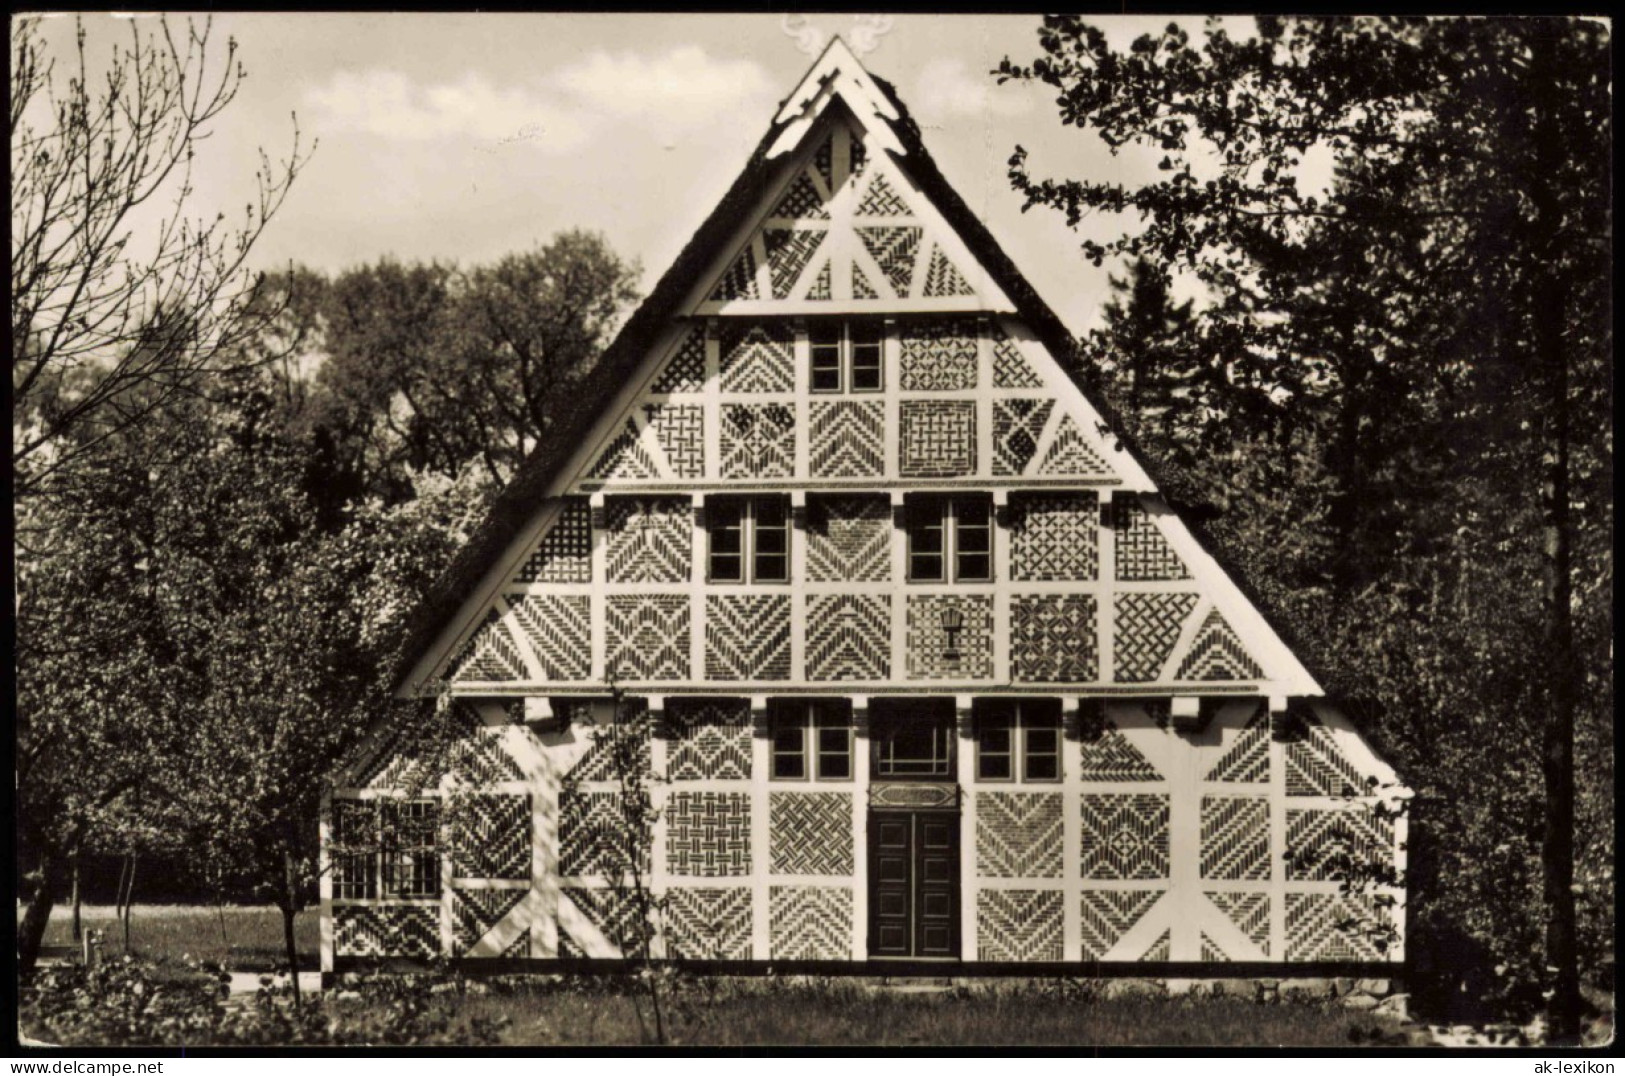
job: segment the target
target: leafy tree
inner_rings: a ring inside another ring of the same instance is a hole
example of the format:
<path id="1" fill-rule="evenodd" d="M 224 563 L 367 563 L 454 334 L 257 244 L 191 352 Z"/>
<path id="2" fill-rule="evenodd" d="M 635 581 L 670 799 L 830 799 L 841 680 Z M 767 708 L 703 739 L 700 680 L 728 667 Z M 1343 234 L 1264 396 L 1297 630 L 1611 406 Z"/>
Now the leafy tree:
<path id="1" fill-rule="evenodd" d="M 77 24 L 76 51 L 63 73 L 49 56 L 35 18 L 13 19 L 11 81 L 11 295 L 14 496 L 25 497 L 46 489 L 102 440 L 147 420 L 155 410 L 216 374 L 235 369 L 243 353 L 230 346 L 256 331 L 259 319 L 248 300 L 246 260 L 305 162 L 296 125 L 291 155 L 276 166 L 261 152 L 255 196 L 239 225 L 228 224 L 224 213 L 194 220 L 189 173 L 201 145 L 234 99 L 244 77 L 235 41 L 227 41 L 222 63 L 207 22 L 177 31 L 165 20 L 151 33 L 130 22 L 131 42 L 114 50 L 105 71 L 93 69 L 82 23 Z"/>
<path id="2" fill-rule="evenodd" d="M 1136 428 L 1173 441 L 1175 432 L 1188 425 L 1187 416 L 1198 407 L 1196 380 L 1202 369 L 1191 353 L 1195 328 L 1191 299 L 1178 304 L 1172 299 L 1169 273 L 1143 256 L 1131 262 L 1124 277 L 1108 277 L 1113 294 L 1104 309 L 1104 326 L 1085 341 L 1098 368 L 1112 378 L 1125 413 Z"/>
<path id="3" fill-rule="evenodd" d="M 1612 569 L 1596 538 L 1610 530 L 1608 257 L 1610 132 L 1606 27 L 1576 20 L 1260 19 L 1246 38 L 1213 19 L 1197 45 L 1176 24 L 1119 52 L 1081 18 L 1053 18 L 1039 32 L 1043 55 L 1026 67 L 1005 60 L 998 74 L 1054 87 L 1063 123 L 1091 130 L 1109 147 L 1161 154 L 1159 179 L 1142 185 L 1033 178 L 1019 146 L 1010 163 L 1015 187 L 1076 223 L 1085 211 L 1135 212 L 1144 227 L 1113 244 L 1085 243 L 1088 257 L 1147 256 L 1190 268 L 1218 299 L 1201 317 L 1202 353 L 1225 390 L 1225 419 L 1268 431 L 1284 454 L 1315 437 L 1335 489 L 1324 524 L 1335 544 L 1325 580 L 1345 604 L 1342 624 L 1309 622 L 1332 659 L 1335 689 L 1369 706 L 1371 720 L 1436 784 L 1448 819 L 1478 827 L 1450 837 L 1468 846 L 1496 833 L 1515 859 L 1539 833 L 1541 877 L 1494 904 L 1511 918 L 1458 924 L 1549 992 L 1552 1037 L 1573 1042 L 1579 1030 L 1574 891 L 1576 709 L 1587 702 L 1580 742 L 1606 742 L 1603 712 L 1588 708 L 1612 697 L 1606 644 L 1575 629 L 1595 619 Z M 1442 871 L 1418 881 L 1465 918 L 1460 891 L 1491 876 L 1487 858 L 1454 879 Z M 1536 891 L 1546 912 L 1537 959 L 1512 921 Z M 1332 160 L 1331 183 L 1315 184 L 1308 159 Z M 1503 793 L 1518 807 L 1491 817 L 1484 808 Z"/>
<path id="4" fill-rule="evenodd" d="M 598 235 L 570 230 L 534 250 L 464 271 L 446 264 L 402 264 L 388 259 L 337 274 L 316 300 L 321 332 L 311 342 L 325 354 L 305 411 L 309 435 L 339 488 L 399 500 L 410 488 L 410 474 L 427 471 L 450 477 L 472 462 L 493 486 L 505 481 L 548 430 L 634 300 L 637 266 L 620 261 Z"/>

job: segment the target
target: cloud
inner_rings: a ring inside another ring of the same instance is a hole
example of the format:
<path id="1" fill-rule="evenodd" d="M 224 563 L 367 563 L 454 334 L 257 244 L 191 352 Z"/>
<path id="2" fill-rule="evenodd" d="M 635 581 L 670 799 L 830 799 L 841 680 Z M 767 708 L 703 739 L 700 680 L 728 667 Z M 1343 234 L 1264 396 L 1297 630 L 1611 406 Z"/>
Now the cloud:
<path id="1" fill-rule="evenodd" d="M 319 131 L 366 133 L 390 139 L 415 141 L 461 137 L 504 143 L 528 143 L 551 153 L 572 153 L 603 132 L 608 124 L 632 121 L 654 125 L 665 131 L 692 129 L 735 117 L 741 110 L 772 103 L 772 91 L 766 72 L 754 61 L 715 59 L 696 46 L 680 46 L 660 55 L 595 52 L 584 59 L 525 84 L 498 86 L 472 71 L 457 81 L 423 85 L 397 70 L 336 71 L 326 83 L 303 94 Z"/>
<path id="2" fill-rule="evenodd" d="M 599 50 L 580 62 L 558 72 L 549 80 L 585 108 L 607 115 L 644 118 L 665 124 L 687 127 L 705 125 L 747 106 L 773 100 L 773 88 L 765 70 L 754 61 L 714 59 L 697 46 L 680 46 L 661 56 L 651 57 L 629 51 L 613 55 Z"/>
<path id="3" fill-rule="evenodd" d="M 949 119 L 960 117 L 1012 117 L 1026 114 L 1033 109 L 1033 100 L 1021 87 L 999 86 L 990 75 L 970 73 L 963 60 L 955 58 L 938 58 L 928 63 L 918 77 L 915 96 L 921 111 L 938 118 Z"/>

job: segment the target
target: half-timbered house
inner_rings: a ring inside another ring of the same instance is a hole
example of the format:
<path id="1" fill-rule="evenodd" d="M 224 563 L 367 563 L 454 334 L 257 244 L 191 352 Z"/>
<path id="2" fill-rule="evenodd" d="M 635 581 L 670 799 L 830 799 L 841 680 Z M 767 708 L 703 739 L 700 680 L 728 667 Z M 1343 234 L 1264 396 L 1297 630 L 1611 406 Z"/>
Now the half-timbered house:
<path id="1" fill-rule="evenodd" d="M 385 728 L 333 797 L 326 836 L 336 853 L 323 881 L 324 969 L 395 957 L 538 962 L 616 959 L 631 905 L 602 839 L 621 788 L 597 742 L 616 693 L 659 717 L 648 751 L 659 818 L 649 840 L 649 885 L 664 898 L 655 956 L 741 965 L 872 968 L 882 961 L 949 961 L 973 969 L 1207 968 L 1388 964 L 1403 958 L 1400 894 L 1346 879 L 1350 862 L 1403 869 L 1405 821 L 1382 808 L 1399 783 L 1252 602 L 1160 497 L 1150 474 L 1082 389 L 1071 337 L 936 168 L 901 101 L 835 40 L 785 100 L 744 171 L 612 345 L 589 381 L 582 408 L 525 465 L 422 613 L 398 687 L 403 695 L 436 694 L 464 739 L 443 776 L 409 783 L 410 752 Z M 451 828 L 431 824 L 454 789 L 465 820 Z"/>

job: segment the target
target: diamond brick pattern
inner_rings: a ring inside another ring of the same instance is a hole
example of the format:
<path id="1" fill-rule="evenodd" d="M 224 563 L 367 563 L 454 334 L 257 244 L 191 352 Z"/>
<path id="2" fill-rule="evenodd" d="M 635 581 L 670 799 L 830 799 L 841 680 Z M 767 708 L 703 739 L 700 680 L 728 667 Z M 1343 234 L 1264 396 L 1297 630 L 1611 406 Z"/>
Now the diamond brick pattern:
<path id="1" fill-rule="evenodd" d="M 919 226 L 891 226 L 887 227 L 860 227 L 855 229 L 865 248 L 885 275 L 898 298 L 909 298 L 916 254 L 923 231 Z"/>
<path id="2" fill-rule="evenodd" d="M 695 404 L 668 404 L 645 404 L 644 409 L 648 426 L 653 430 L 671 476 L 679 478 L 699 478 L 704 476 L 704 430 L 703 407 Z"/>
<path id="3" fill-rule="evenodd" d="M 650 391 L 657 394 L 696 393 L 703 391 L 705 382 L 705 333 L 698 328 L 690 331 L 679 348 L 668 360 L 665 367 L 652 384 Z"/>
<path id="4" fill-rule="evenodd" d="M 721 389 L 726 393 L 789 392 L 793 390 L 793 354 L 794 332 L 788 325 L 770 322 L 724 327 L 719 338 Z"/>
<path id="5" fill-rule="evenodd" d="M 452 798 L 446 806 L 451 818 L 453 875 L 460 878 L 527 880 L 531 877 L 532 857 L 532 814 L 530 796 L 487 793 L 472 793 Z"/>
<path id="6" fill-rule="evenodd" d="M 1083 739 L 1079 779 L 1083 781 L 1102 782 L 1159 781 L 1164 779 L 1163 775 L 1123 733 L 1108 721 L 1097 737 Z"/>
<path id="7" fill-rule="evenodd" d="M 711 301 L 754 300 L 760 298 L 756 280 L 756 261 L 751 247 L 748 243 L 741 251 L 736 260 L 723 275 L 710 295 Z"/>
<path id="8" fill-rule="evenodd" d="M 592 542 L 590 509 L 585 498 L 570 498 L 564 503 L 556 517 L 533 551 L 515 575 L 513 581 L 518 583 L 549 582 L 562 583 L 591 582 L 591 550 Z"/>
<path id="9" fill-rule="evenodd" d="M 854 136 L 849 147 L 850 162 L 849 182 L 856 186 L 858 180 L 865 174 L 868 157 L 864 143 Z"/>
<path id="10" fill-rule="evenodd" d="M 886 179 L 884 173 L 876 173 L 856 211 L 857 216 L 882 217 L 901 217 L 910 215 L 910 211 L 906 203 Z"/>
<path id="11" fill-rule="evenodd" d="M 665 922 L 667 953 L 673 958 L 695 960 L 745 960 L 751 958 L 752 926 L 752 892 L 748 887 L 710 888 L 681 886 L 668 888 L 666 897 Z"/>
<path id="12" fill-rule="evenodd" d="M 810 175 L 803 171 L 790 186 L 773 210 L 771 215 L 778 218 L 829 220 L 829 214 Z"/>
<path id="13" fill-rule="evenodd" d="M 1170 546 L 1155 521 L 1137 501 L 1127 498 L 1119 498 L 1114 500 L 1117 579 L 1126 581 L 1184 580 L 1192 577 L 1179 556 Z"/>
<path id="14" fill-rule="evenodd" d="M 1018 581 L 1070 581 L 1095 579 L 1098 573 L 1098 505 L 1093 494 L 1065 494 L 1018 498 L 1014 500 L 1010 534 L 1010 570 L 1012 579 Z"/>
<path id="15" fill-rule="evenodd" d="M 807 597 L 807 616 L 804 624 L 806 677 L 809 681 L 881 681 L 890 679 L 890 596 L 885 594 L 814 594 Z"/>
<path id="16" fill-rule="evenodd" d="M 1165 879 L 1169 872 L 1169 796 L 1158 794 L 1086 794 L 1081 799 L 1081 877 L 1088 879 Z"/>
<path id="17" fill-rule="evenodd" d="M 1350 796 L 1364 794 L 1368 791 L 1366 776 L 1342 754 L 1331 731 L 1311 718 L 1296 738 L 1288 742 L 1285 751 L 1287 796 Z"/>
<path id="18" fill-rule="evenodd" d="M 1016 680 L 1030 682 L 1085 682 L 1097 679 L 1096 604 L 1093 595 L 1013 595 L 1010 600 L 1011 677 Z"/>
<path id="19" fill-rule="evenodd" d="M 479 681 L 505 681 L 530 679 L 528 670 L 520 651 L 500 613 L 494 609 L 488 613 L 485 622 L 468 641 L 448 666 L 448 679 L 458 682 Z"/>
<path id="20" fill-rule="evenodd" d="M 1016 476 L 1024 473 L 1036 454 L 1038 444 L 1054 404 L 1052 399 L 1015 398 L 993 401 L 993 473 L 1002 476 Z"/>
<path id="21" fill-rule="evenodd" d="M 817 252 L 826 234 L 824 230 L 810 229 L 785 230 L 768 229 L 763 234 L 773 297 L 779 299 L 790 298 L 794 285 Z"/>
<path id="22" fill-rule="evenodd" d="M 1206 775 L 1206 781 L 1232 783 L 1251 783 L 1268 782 L 1270 774 L 1270 735 L 1266 710 L 1261 702 L 1229 747 Z"/>
<path id="23" fill-rule="evenodd" d="M 790 674 L 790 595 L 729 595 L 709 594 L 706 599 L 706 678 L 713 680 L 789 680 Z"/>
<path id="24" fill-rule="evenodd" d="M 980 890 L 977 895 L 977 959 L 988 961 L 1059 961 L 1063 959 L 1063 893 L 1057 890 Z"/>
<path id="25" fill-rule="evenodd" d="M 1199 597 L 1193 593 L 1120 593 L 1115 595 L 1114 650 L 1115 665 L 1114 676 L 1118 682 L 1146 682 L 1158 679 L 1177 642 L 1183 623 L 1195 608 Z"/>
<path id="26" fill-rule="evenodd" d="M 974 323 L 943 321 L 908 326 L 902 331 L 900 343 L 900 387 L 906 391 L 942 391 L 969 390 L 977 387 L 978 332 Z"/>
<path id="27" fill-rule="evenodd" d="M 440 952 L 440 909 L 437 903 L 430 905 L 401 905 L 339 906 L 334 908 L 335 952 L 338 956 L 432 958 Z"/>
<path id="28" fill-rule="evenodd" d="M 999 878 L 1061 878 L 1064 843 L 1061 794 L 1057 793 L 1031 793 L 979 791 L 976 795 L 976 851 L 978 876 Z"/>
<path id="29" fill-rule="evenodd" d="M 618 792 L 583 792 L 564 789 L 559 793 L 559 874 L 568 877 L 598 875 L 615 878 L 630 867 L 634 841 L 628 839 L 626 815 Z M 647 861 L 648 847 L 645 841 L 640 850 Z"/>
<path id="30" fill-rule="evenodd" d="M 1260 679 L 1263 673 L 1218 609 L 1211 609 L 1199 629 L 1179 667 L 1176 679 L 1198 681 Z"/>
<path id="31" fill-rule="evenodd" d="M 458 957 L 465 956 L 486 934 L 522 902 L 528 889 L 467 889 L 455 888 L 451 890 L 452 900 L 454 951 Z"/>
<path id="32" fill-rule="evenodd" d="M 1205 896 L 1216 907 L 1268 956 L 1270 951 L 1270 894 L 1261 892 L 1238 892 L 1208 891 Z"/>
<path id="33" fill-rule="evenodd" d="M 1156 903 L 1163 894 L 1162 890 L 1094 890 L 1081 893 L 1081 932 L 1084 958 L 1092 960 L 1101 960 L 1118 942 Z"/>
<path id="34" fill-rule="evenodd" d="M 1367 895 L 1332 893 L 1289 893 L 1285 896 L 1286 960 L 1291 961 L 1378 960 L 1384 955 L 1371 936 L 1384 926 Z"/>
<path id="35" fill-rule="evenodd" d="M 1068 414 L 1062 416 L 1054 438 L 1036 474 L 1049 476 L 1058 475 L 1093 477 L 1112 477 L 1112 469 L 1085 437 L 1073 416 Z"/>
<path id="36" fill-rule="evenodd" d="M 708 877 L 749 875 L 751 869 L 750 818 L 750 797 L 749 793 L 675 792 L 668 797 L 664 817 L 666 824 L 666 868 L 671 875 Z"/>
<path id="37" fill-rule="evenodd" d="M 1269 816 L 1268 800 L 1259 797 L 1221 796 L 1203 796 L 1201 803 L 1201 845 L 1200 862 L 1201 876 L 1205 879 L 1267 881 L 1271 876 Z"/>
<path id="38" fill-rule="evenodd" d="M 827 875 L 850 876 L 854 868 L 854 839 L 851 794 L 843 792 L 772 792 L 770 796 L 770 870 L 775 875 Z"/>
<path id="39" fill-rule="evenodd" d="M 1368 805 L 1356 804 L 1329 810 L 1289 809 L 1287 813 L 1287 880 L 1337 881 L 1366 876 L 1366 872 L 1376 865 L 1391 869 L 1394 855 L 1394 835 L 1392 821 L 1377 816 Z"/>
<path id="40" fill-rule="evenodd" d="M 826 189 L 833 191 L 835 187 L 833 176 L 833 155 L 832 138 L 825 140 L 815 151 L 813 159 L 813 167 L 822 180 Z"/>
<path id="41" fill-rule="evenodd" d="M 605 888 L 565 887 L 559 891 L 601 935 L 627 957 L 643 955 L 647 925 L 639 923 L 635 897 L 630 891 Z M 560 956 L 568 958 L 582 958 L 588 955 L 587 942 L 570 935 L 565 919 L 561 915 L 559 935 Z"/>
<path id="42" fill-rule="evenodd" d="M 543 679 L 554 681 L 583 680 L 590 674 L 591 640 L 589 599 L 582 595 L 527 594 L 510 596 L 511 607 L 509 619 L 530 650 L 540 668 Z"/>
<path id="43" fill-rule="evenodd" d="M 722 473 L 724 478 L 768 478 L 792 476 L 794 468 L 795 440 L 795 417 L 792 408 L 781 404 L 723 404 L 721 437 Z"/>
<path id="44" fill-rule="evenodd" d="M 692 562 L 693 522 L 691 501 L 687 498 L 643 498 L 620 497 L 607 499 L 605 526 L 605 566 L 607 581 L 614 583 L 675 583 L 689 581 Z"/>
<path id="45" fill-rule="evenodd" d="M 846 887 L 774 886 L 770 888 L 770 954 L 774 960 L 850 960 L 852 951 L 853 921 L 851 889 Z"/>
<path id="46" fill-rule="evenodd" d="M 883 582 L 890 579 L 891 569 L 890 553 L 893 529 L 891 507 L 885 496 L 820 497 L 809 502 L 808 525 L 805 534 L 807 579 L 817 582 Z"/>
<path id="47" fill-rule="evenodd" d="M 976 404 L 971 401 L 929 401 L 905 400 L 900 403 L 900 473 L 905 477 L 950 477 L 976 474 L 977 468 L 976 433 Z"/>
<path id="48" fill-rule="evenodd" d="M 690 680 L 690 597 L 686 594 L 608 595 L 605 612 L 605 673 L 621 681 Z"/>
<path id="49" fill-rule="evenodd" d="M 726 779 L 748 780 L 751 775 L 751 741 L 752 731 L 750 705 L 748 699 L 691 700 L 672 699 L 667 710 L 667 735 L 670 740 L 667 757 L 667 779 L 673 781 Z"/>
<path id="50" fill-rule="evenodd" d="M 975 294 L 961 273 L 948 258 L 939 245 L 933 248 L 928 267 L 923 296 L 930 297 L 968 296 Z"/>
<path id="51" fill-rule="evenodd" d="M 908 596 L 906 648 L 909 679 L 986 679 L 993 675 L 993 609 L 991 596 L 977 595 Z M 950 637 L 942 626 L 942 613 L 949 609 L 956 610 L 963 621 L 950 650 Z"/>
<path id="52" fill-rule="evenodd" d="M 810 406 L 810 471 L 814 478 L 878 477 L 884 472 L 884 405 L 878 401 L 815 401 Z"/>
<path id="53" fill-rule="evenodd" d="M 1043 380 L 1015 342 L 1011 340 L 1001 327 L 995 324 L 993 329 L 994 353 L 993 383 L 996 388 L 1027 389 L 1044 387 Z"/>

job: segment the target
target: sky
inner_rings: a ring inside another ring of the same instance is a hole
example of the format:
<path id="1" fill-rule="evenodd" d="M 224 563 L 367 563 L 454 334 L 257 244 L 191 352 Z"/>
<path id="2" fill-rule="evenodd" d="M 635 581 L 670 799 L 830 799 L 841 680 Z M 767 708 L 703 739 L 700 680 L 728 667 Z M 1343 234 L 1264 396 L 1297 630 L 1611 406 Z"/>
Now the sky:
<path id="1" fill-rule="evenodd" d="M 271 269 L 294 262 L 328 272 L 389 257 L 475 265 L 539 245 L 570 227 L 601 232 L 618 255 L 640 262 L 646 294 L 736 177 L 776 110 L 813 61 L 783 15 L 403 14 L 230 13 L 214 16 L 211 41 L 235 40 L 247 79 L 205 146 L 193 176 L 197 211 L 238 208 L 248 200 L 260 148 L 278 161 L 292 150 L 295 126 L 313 154 L 253 255 L 256 266 Z M 1038 57 L 1038 16 L 893 16 L 862 59 L 873 73 L 892 82 L 916 119 L 939 167 L 1063 320 L 1079 333 L 1096 325 L 1108 295 L 1107 272 L 1082 260 L 1082 238 L 1111 239 L 1135 223 L 1100 215 L 1072 233 L 1055 212 L 1036 207 L 1026 215 L 1006 176 L 1006 162 L 1017 144 L 1028 147 L 1036 174 L 1136 181 L 1150 161 L 1112 155 L 1091 133 L 1061 126 L 1045 87 L 997 83 L 989 73 L 1006 55 L 1022 64 Z M 92 62 L 153 18 L 90 14 L 84 18 Z M 1167 19 L 1105 16 L 1097 20 L 1117 45 L 1159 28 Z M 855 39 L 859 16 L 803 16 L 817 34 Z M 48 46 L 71 47 L 73 18 L 44 20 Z"/>

